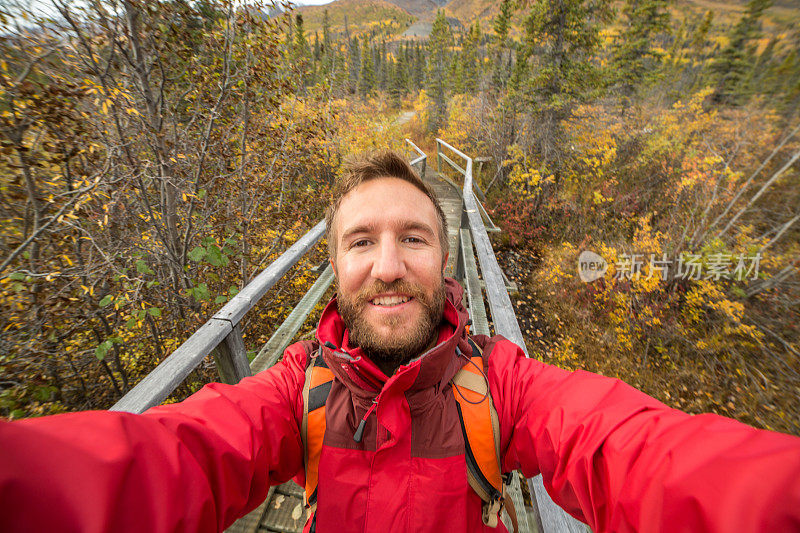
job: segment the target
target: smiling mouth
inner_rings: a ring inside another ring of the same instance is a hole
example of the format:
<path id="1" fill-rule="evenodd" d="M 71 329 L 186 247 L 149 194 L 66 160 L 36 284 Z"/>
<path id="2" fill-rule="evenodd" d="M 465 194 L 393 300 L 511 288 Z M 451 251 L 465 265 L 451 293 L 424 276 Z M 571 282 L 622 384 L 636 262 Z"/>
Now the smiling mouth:
<path id="1" fill-rule="evenodd" d="M 397 296 L 384 296 L 375 298 L 369 302 L 374 306 L 385 307 L 394 307 L 406 303 L 414 298 L 407 296 L 395 295 Z"/>

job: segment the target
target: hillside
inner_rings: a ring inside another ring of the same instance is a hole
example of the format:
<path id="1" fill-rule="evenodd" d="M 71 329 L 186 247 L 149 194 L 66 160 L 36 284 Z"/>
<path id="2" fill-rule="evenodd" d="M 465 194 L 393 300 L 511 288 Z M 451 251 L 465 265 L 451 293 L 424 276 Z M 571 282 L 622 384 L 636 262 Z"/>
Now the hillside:
<path id="1" fill-rule="evenodd" d="M 321 29 L 323 12 L 328 9 L 331 27 L 337 30 L 344 30 L 346 16 L 350 30 L 358 32 L 373 28 L 382 23 L 391 22 L 392 27 L 391 35 L 405 32 L 406 36 L 426 36 L 437 9 L 443 8 L 448 16 L 457 19 L 466 26 L 477 20 L 481 21 L 485 31 L 491 31 L 491 22 L 498 13 L 499 3 L 492 0 L 398 0 L 337 0 L 323 6 L 304 6 L 297 9 L 304 15 L 306 27 L 311 32 Z M 678 0 L 671 6 L 674 19 L 692 21 L 710 10 L 714 12 L 714 25 L 719 28 L 731 26 L 739 19 L 747 2 L 743 0 L 728 2 L 717 0 Z M 763 21 L 764 30 L 769 34 L 779 34 L 800 26 L 800 12 L 791 6 L 795 0 L 778 0 L 765 14 Z M 616 9 L 620 13 L 623 2 L 616 1 Z M 521 24 L 522 20 L 515 20 L 513 26 Z"/>
<path id="2" fill-rule="evenodd" d="M 394 34 L 401 33 L 414 22 L 415 17 L 405 10 L 391 3 L 380 0 L 338 0 L 329 4 L 320 6 L 304 6 L 297 9 L 302 14 L 307 31 L 311 33 L 322 30 L 324 13 L 327 9 L 331 28 L 335 31 L 344 31 L 346 23 L 351 34 L 384 27 L 386 34 Z"/>
<path id="3" fill-rule="evenodd" d="M 493 19 L 499 11 L 499 2 L 495 2 L 490 0 L 452 0 L 445 6 L 445 10 L 448 15 L 458 18 L 462 23 L 467 24 L 479 19 L 482 23 Z"/>
<path id="4" fill-rule="evenodd" d="M 696 16 L 700 16 L 709 10 L 713 11 L 715 16 L 715 25 L 729 26 L 737 21 L 747 4 L 746 0 L 723 1 L 717 0 L 678 0 L 672 5 L 673 16 L 677 19 L 693 20 Z M 479 19 L 482 23 L 491 21 L 498 13 L 499 3 L 492 0 L 451 0 L 444 8 L 448 15 L 457 18 L 466 25 Z M 763 20 L 765 31 L 775 34 L 795 28 L 800 24 L 800 12 L 796 9 L 797 0 L 777 0 L 771 8 L 767 10 Z M 618 13 L 622 9 L 623 1 L 614 2 Z M 490 26 L 485 26 L 485 31 L 489 31 Z M 520 19 L 515 23 L 522 23 Z"/>
<path id="5" fill-rule="evenodd" d="M 444 6 L 447 2 L 447 0 L 392 0 L 391 3 L 418 17 L 425 19 L 430 19 L 436 10 Z"/>

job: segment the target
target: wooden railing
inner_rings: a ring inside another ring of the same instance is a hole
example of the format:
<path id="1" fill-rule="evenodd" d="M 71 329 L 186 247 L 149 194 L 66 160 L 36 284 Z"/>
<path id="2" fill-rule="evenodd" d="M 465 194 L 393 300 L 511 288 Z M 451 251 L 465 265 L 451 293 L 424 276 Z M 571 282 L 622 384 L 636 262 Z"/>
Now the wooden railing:
<path id="1" fill-rule="evenodd" d="M 406 141 L 410 146 L 413 152 L 416 157 L 410 158 L 410 165 L 415 168 L 420 177 L 424 177 L 426 172 L 427 156 L 419 147 L 410 140 L 406 138 Z"/>
<path id="2" fill-rule="evenodd" d="M 463 176 L 463 201 L 469 224 L 469 231 L 462 230 L 462 260 L 469 261 L 472 251 L 465 249 L 465 237 L 470 237 L 475 249 L 480 267 L 495 333 L 504 336 L 522 348 L 528 357 L 528 351 L 509 296 L 504 278 L 491 244 L 481 213 L 481 207 L 474 194 L 473 169 L 473 159 L 444 141 L 437 138 L 437 162 L 444 161 Z M 532 494 L 538 530 L 548 533 L 555 532 L 587 532 L 586 526 L 572 517 L 554 503 L 545 490 L 541 475 L 528 479 L 528 485 Z M 483 308 L 476 300 L 480 298 L 480 288 L 474 289 L 478 279 L 465 277 L 469 299 L 471 317 L 474 322 L 482 322 L 479 317 L 472 316 L 473 309 Z M 464 168 L 457 164 L 444 152 L 443 148 L 464 160 Z"/>

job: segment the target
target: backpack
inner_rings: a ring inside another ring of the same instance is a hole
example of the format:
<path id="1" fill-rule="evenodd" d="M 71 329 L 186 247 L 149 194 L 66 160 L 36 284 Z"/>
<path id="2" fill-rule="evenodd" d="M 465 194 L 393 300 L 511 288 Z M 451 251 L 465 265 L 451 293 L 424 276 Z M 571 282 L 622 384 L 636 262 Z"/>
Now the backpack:
<path id="1" fill-rule="evenodd" d="M 465 455 L 469 485 L 483 499 L 482 517 L 484 524 L 492 528 L 497 527 L 501 510 L 505 504 L 515 533 L 518 528 L 516 515 L 512 499 L 506 495 L 506 486 L 510 481 L 510 474 L 501 474 L 499 419 L 493 403 L 484 370 L 484 358 L 481 350 L 471 338 L 466 337 L 472 349 L 472 356 L 451 380 L 453 393 L 465 444 Z M 310 516 L 316 509 L 319 461 L 326 427 L 325 405 L 334 377 L 321 355 L 321 348 L 308 359 L 303 394 L 304 407 L 301 434 L 305 449 L 304 456 L 306 468 L 305 504 Z"/>

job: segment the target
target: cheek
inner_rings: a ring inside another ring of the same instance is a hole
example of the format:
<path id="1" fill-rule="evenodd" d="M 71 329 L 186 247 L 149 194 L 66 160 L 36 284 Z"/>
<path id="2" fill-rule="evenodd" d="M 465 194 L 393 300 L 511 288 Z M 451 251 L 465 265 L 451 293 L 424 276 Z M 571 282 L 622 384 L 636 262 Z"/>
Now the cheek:
<path id="1" fill-rule="evenodd" d="M 421 258 L 413 264 L 413 270 L 419 279 L 430 285 L 436 285 L 443 275 L 443 271 L 441 259 L 440 257 L 434 257 L 432 258 Z"/>
<path id="2" fill-rule="evenodd" d="M 337 274 L 339 285 L 341 290 L 348 291 L 356 290 L 360 287 L 369 271 L 369 265 L 364 261 L 356 261 L 344 259 L 340 259 L 337 264 Z"/>

